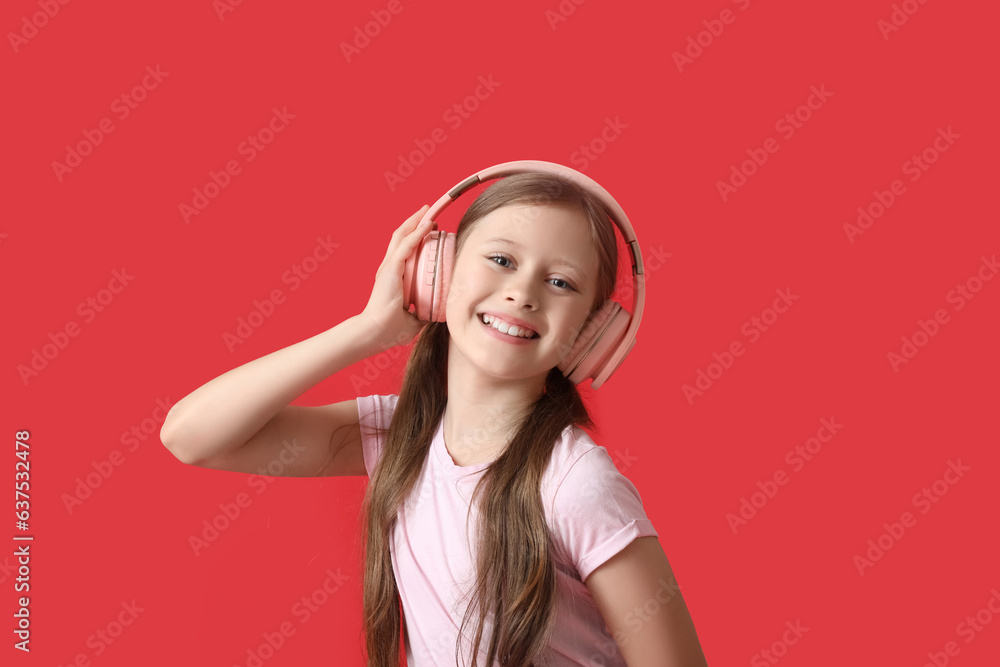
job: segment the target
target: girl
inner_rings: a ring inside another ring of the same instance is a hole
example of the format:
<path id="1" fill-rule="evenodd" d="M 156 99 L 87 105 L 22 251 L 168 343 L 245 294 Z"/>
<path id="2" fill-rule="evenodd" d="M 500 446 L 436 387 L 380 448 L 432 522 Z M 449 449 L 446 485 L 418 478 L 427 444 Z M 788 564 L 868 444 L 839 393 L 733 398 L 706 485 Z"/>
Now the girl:
<path id="1" fill-rule="evenodd" d="M 614 292 L 618 262 L 617 242 L 606 205 L 593 193 L 551 173 L 531 172 L 508 175 L 481 192 L 459 222 L 445 322 L 423 322 L 407 309 L 402 282 L 406 260 L 434 227 L 420 208 L 393 233 L 365 310 L 329 330 L 236 368 L 202 386 L 171 408 L 160 434 L 164 445 L 182 462 L 207 467 L 252 473 L 278 456 L 285 441 L 296 440 L 305 451 L 282 469 L 283 476 L 369 475 L 361 525 L 364 538 L 363 617 L 369 666 L 398 666 L 402 608 L 407 663 L 410 667 L 564 665 L 694 666 L 706 664 L 691 618 L 637 490 L 581 427 L 594 425 L 575 385 L 557 368 L 586 321 Z M 289 402 L 327 376 L 397 344 L 414 341 L 399 394 L 366 396 L 321 407 L 292 406 Z"/>

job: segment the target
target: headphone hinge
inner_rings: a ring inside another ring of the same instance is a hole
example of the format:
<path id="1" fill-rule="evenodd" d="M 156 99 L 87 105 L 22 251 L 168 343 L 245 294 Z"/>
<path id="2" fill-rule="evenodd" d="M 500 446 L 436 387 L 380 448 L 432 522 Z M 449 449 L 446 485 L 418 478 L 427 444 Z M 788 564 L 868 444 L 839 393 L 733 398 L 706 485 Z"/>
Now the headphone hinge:
<path id="1" fill-rule="evenodd" d="M 448 195 L 453 201 L 464 192 L 473 186 L 481 183 L 478 174 L 469 177 L 456 186 L 450 191 L 449 190 Z"/>
<path id="2" fill-rule="evenodd" d="M 633 275 L 643 275 L 644 273 L 641 254 L 637 241 L 631 241 L 628 243 L 632 256 L 632 261 Z"/>

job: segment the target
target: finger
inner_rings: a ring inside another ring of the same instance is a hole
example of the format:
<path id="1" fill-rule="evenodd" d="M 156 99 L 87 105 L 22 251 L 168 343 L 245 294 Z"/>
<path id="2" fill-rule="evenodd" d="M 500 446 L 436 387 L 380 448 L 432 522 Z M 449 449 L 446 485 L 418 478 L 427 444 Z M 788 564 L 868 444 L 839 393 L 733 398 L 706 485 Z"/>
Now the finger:
<path id="1" fill-rule="evenodd" d="M 401 239 L 412 233 L 418 227 L 418 223 L 425 211 L 429 206 L 425 204 L 410 216 L 393 232 L 390 243 L 389 255 L 391 254 L 393 246 Z"/>
<path id="2" fill-rule="evenodd" d="M 409 232 L 404 238 L 401 244 L 401 248 L 406 250 L 407 254 L 432 230 L 433 221 L 428 218 L 426 218 L 409 230 Z M 426 205 L 417 210 L 417 214 L 424 215 L 424 210 L 430 208 Z"/>
<path id="3" fill-rule="evenodd" d="M 393 260 L 400 263 L 405 263 L 410 256 L 414 254 L 421 241 L 427 237 L 428 230 L 419 228 L 402 240 L 396 247 L 392 256 Z"/>
<path id="4" fill-rule="evenodd" d="M 406 219 L 400 229 L 411 231 L 418 223 L 422 218 L 429 206 L 425 204 Z"/>
<path id="5" fill-rule="evenodd" d="M 419 209 L 402 223 L 392 234 L 386 252 L 385 259 L 387 260 L 395 255 L 400 245 L 405 243 L 407 236 L 411 234 L 416 227 L 416 222 L 427 206 L 425 206 Z"/>
<path id="6" fill-rule="evenodd" d="M 412 229 L 426 228 L 431 222 L 429 218 L 425 217 L 426 213 L 430 206 L 425 204 L 413 214 L 407 222 L 412 224 Z"/>

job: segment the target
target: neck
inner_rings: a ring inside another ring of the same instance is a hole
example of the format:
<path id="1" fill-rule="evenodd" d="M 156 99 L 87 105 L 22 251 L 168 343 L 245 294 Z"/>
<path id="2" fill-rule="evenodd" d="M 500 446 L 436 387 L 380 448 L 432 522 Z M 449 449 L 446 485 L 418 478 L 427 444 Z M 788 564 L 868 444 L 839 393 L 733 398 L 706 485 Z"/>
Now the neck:
<path id="1" fill-rule="evenodd" d="M 444 436 L 448 449 L 454 457 L 463 460 L 493 460 L 502 452 L 527 412 L 543 392 L 547 373 L 532 378 L 506 379 L 488 375 L 471 365 L 452 344 L 449 352 L 447 377 L 448 399 L 444 414 Z"/>

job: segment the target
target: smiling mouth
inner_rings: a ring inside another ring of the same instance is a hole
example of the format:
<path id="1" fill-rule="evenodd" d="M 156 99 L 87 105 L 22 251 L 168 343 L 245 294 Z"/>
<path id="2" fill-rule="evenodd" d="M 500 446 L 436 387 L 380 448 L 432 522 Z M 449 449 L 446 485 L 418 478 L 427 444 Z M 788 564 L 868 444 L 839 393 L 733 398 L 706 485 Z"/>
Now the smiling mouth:
<path id="1" fill-rule="evenodd" d="M 539 333 L 510 324 L 486 314 L 477 314 L 478 319 L 486 326 L 488 326 L 500 332 L 513 337 L 531 340 L 539 337 Z"/>

